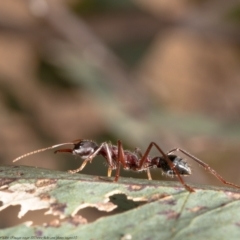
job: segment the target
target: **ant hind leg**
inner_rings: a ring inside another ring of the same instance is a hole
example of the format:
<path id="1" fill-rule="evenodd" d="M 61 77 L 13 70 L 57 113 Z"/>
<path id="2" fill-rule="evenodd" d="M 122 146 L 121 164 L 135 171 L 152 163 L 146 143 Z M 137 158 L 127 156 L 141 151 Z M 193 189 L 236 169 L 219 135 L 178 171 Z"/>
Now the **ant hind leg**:
<path id="1" fill-rule="evenodd" d="M 203 167 L 203 168 L 214 176 L 221 182 L 225 185 L 227 185 L 238 188 L 240 189 L 240 186 L 237 185 L 227 181 L 212 168 L 207 164 L 193 155 L 188 152 L 187 151 L 180 148 L 175 148 L 171 150 L 166 154 L 169 154 L 173 152 L 178 151 L 189 157 L 189 158 L 193 160 Z"/>
<path id="2" fill-rule="evenodd" d="M 194 192 L 194 189 L 185 183 L 185 182 L 182 178 L 179 173 L 175 168 L 174 164 L 171 161 L 168 156 L 168 154 L 164 153 L 162 149 L 154 142 L 151 142 L 148 147 L 140 161 L 139 168 L 140 169 L 144 166 L 144 162 L 145 163 L 150 152 L 153 146 L 155 146 L 160 153 L 161 153 L 164 158 L 164 159 L 169 166 L 174 172 L 177 176 L 180 182 L 185 188 L 187 190 L 190 192 Z"/>

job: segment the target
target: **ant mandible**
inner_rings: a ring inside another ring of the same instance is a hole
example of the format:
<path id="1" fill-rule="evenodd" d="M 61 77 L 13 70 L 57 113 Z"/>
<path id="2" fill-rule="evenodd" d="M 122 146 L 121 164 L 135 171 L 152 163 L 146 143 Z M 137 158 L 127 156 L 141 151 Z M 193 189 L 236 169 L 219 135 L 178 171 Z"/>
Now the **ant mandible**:
<path id="1" fill-rule="evenodd" d="M 173 177 L 173 176 L 177 176 L 182 185 L 190 192 L 194 192 L 194 189 L 185 183 L 182 176 L 186 176 L 191 174 L 191 169 L 186 162 L 180 157 L 171 153 L 179 151 L 202 166 L 206 170 L 215 176 L 220 181 L 224 184 L 239 188 L 240 188 L 238 185 L 228 182 L 207 164 L 181 148 L 175 148 L 166 153 L 154 142 L 151 142 L 143 155 L 141 150 L 137 148 L 132 152 L 128 150 L 123 150 L 122 143 L 119 139 L 117 146 L 110 143 L 104 142 L 99 145 L 92 140 L 80 139 L 72 142 L 58 144 L 45 148 L 33 151 L 20 156 L 12 161 L 15 162 L 27 156 L 66 145 L 70 144 L 74 146 L 73 148 L 58 149 L 53 153 L 62 152 L 68 152 L 74 155 L 80 156 L 84 161 L 78 169 L 68 171 L 73 174 L 79 172 L 85 167 L 87 163 L 92 161 L 97 155 L 101 155 L 106 159 L 108 166 L 108 177 L 111 177 L 112 170 L 116 170 L 116 173 L 114 181 L 117 182 L 120 175 L 120 169 L 121 165 L 125 170 L 131 170 L 139 172 L 142 171 L 147 171 L 148 179 L 151 180 L 150 168 L 160 168 L 165 175 Z M 154 146 L 160 152 L 162 156 L 150 157 L 149 153 Z"/>

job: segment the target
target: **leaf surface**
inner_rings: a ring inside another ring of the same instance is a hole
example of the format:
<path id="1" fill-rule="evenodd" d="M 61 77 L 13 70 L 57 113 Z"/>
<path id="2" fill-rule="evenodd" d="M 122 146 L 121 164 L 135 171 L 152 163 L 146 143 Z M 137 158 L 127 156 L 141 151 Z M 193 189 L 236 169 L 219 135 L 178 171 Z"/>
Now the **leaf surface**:
<path id="1" fill-rule="evenodd" d="M 120 239 L 124 240 L 131 239 L 209 239 L 240 239 L 240 192 L 234 189 L 194 186 L 196 193 L 189 193 L 177 182 L 164 182 L 125 178 L 121 178 L 117 184 L 107 178 L 78 174 L 73 175 L 69 173 L 29 167 L 8 167 L 0 167 L 0 199 L 2 203 L 0 211 L 12 205 L 22 205 L 18 216 L 22 218 L 29 210 L 46 209 L 46 213 L 55 215 L 57 220 L 43 225 L 32 225 L 26 223 L 0 230 L 0 236 L 11 236 L 20 237 L 25 236 L 32 237 L 47 238 L 60 239 L 102 239 L 107 240 Z M 79 215 L 77 211 L 90 206 L 105 212 L 110 212 L 117 208 L 123 209 L 120 213 L 103 217 L 91 223 Z M 125 199 L 120 196 L 126 195 Z"/>

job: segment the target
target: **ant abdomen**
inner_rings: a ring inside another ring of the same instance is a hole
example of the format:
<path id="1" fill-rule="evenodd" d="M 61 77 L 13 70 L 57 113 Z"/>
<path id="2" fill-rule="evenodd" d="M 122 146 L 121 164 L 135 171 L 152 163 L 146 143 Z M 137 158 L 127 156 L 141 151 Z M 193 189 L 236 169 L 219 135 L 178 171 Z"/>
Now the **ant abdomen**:
<path id="1" fill-rule="evenodd" d="M 171 161 L 175 167 L 175 170 L 182 176 L 187 176 L 191 174 L 191 169 L 188 165 L 186 161 L 185 161 L 180 157 L 179 156 L 170 154 L 171 155 L 168 155 L 169 160 L 171 160 Z M 164 157 L 160 156 L 162 157 L 156 157 L 152 160 L 156 165 L 157 168 L 161 168 L 164 174 L 171 177 L 176 176 L 176 172 L 169 166 Z"/>

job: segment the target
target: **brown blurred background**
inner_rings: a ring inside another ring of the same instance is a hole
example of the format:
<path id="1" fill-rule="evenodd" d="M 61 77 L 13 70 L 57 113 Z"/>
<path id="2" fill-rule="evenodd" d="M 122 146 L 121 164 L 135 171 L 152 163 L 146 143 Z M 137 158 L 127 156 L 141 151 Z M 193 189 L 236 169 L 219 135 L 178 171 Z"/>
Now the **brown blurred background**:
<path id="1" fill-rule="evenodd" d="M 117 140 L 121 139 L 125 148 L 132 150 L 137 146 L 144 151 L 152 140 L 157 142 L 166 152 L 175 147 L 181 147 L 209 164 L 229 181 L 240 184 L 239 168 L 240 113 L 240 5 L 238 1 L 213 0 L 197 1 L 178 0 L 162 1 L 124 0 L 120 1 L 102 0 L 24 0 L 20 1 L 1 1 L 0 9 L 0 164 L 11 164 L 12 159 L 29 151 L 80 138 L 92 139 L 98 142 L 109 141 L 115 144 Z M 23 159 L 17 163 L 64 171 L 77 168 L 82 161 L 68 154 L 53 155 L 53 150 Z M 221 185 L 216 179 L 189 160 L 193 168 L 193 176 L 185 179 L 192 183 Z M 105 176 L 107 169 L 102 158 L 97 158 L 84 169 L 82 173 Z M 136 178 L 146 178 L 146 173 L 134 173 L 121 170 L 121 175 Z M 153 170 L 152 174 L 154 179 L 163 179 L 159 170 Z M 6 226 L 6 219 L 0 222 L 0 226 Z M 160 154 L 154 150 L 151 155 Z"/>

